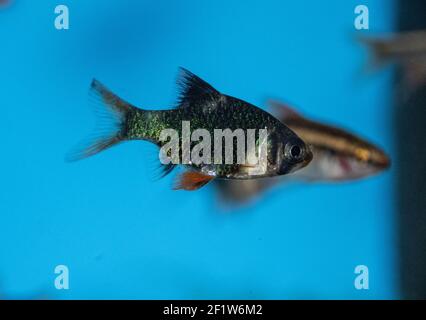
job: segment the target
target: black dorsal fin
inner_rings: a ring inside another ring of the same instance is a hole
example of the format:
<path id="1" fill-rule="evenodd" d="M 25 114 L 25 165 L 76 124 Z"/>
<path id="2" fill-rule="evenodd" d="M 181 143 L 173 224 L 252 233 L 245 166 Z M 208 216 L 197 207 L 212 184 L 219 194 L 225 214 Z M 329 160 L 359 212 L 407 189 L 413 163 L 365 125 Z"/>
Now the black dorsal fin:
<path id="1" fill-rule="evenodd" d="M 209 84 L 191 72 L 181 67 L 177 82 L 180 89 L 180 92 L 177 104 L 177 108 L 195 107 L 199 105 L 204 105 L 210 103 L 217 103 L 221 96 L 220 92 L 218 91 Z"/>

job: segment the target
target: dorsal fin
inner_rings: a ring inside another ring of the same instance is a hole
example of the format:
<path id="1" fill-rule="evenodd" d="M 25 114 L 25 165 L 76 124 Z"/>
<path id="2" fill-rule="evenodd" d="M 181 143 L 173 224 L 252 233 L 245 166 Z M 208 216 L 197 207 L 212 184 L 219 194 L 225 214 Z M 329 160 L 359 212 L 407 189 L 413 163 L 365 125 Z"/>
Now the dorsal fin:
<path id="1" fill-rule="evenodd" d="M 177 82 L 180 89 L 180 93 L 178 99 L 177 108 L 183 108 L 206 104 L 207 103 L 215 103 L 219 100 L 221 96 L 220 92 L 215 89 L 209 84 L 194 74 L 187 70 L 181 67 Z"/>
<path id="2" fill-rule="evenodd" d="M 303 119 L 304 117 L 294 109 L 286 104 L 282 102 L 275 100 L 269 100 L 268 103 L 272 110 L 272 114 L 276 116 L 279 120 L 285 123 L 286 121 L 294 119 Z"/>

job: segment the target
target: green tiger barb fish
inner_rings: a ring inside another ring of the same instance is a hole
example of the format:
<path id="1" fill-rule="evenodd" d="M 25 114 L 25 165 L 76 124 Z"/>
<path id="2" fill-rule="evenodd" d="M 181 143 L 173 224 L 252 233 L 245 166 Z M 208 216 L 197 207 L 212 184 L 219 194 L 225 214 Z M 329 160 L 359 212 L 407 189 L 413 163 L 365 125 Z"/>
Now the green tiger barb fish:
<path id="1" fill-rule="evenodd" d="M 283 175 L 294 171 L 307 165 L 312 158 L 311 150 L 296 134 L 269 113 L 245 101 L 221 93 L 199 77 L 182 68 L 178 80 L 181 91 L 176 108 L 168 110 L 145 110 L 136 107 L 117 96 L 98 81 L 93 79 L 91 90 L 99 98 L 103 106 L 102 118 L 107 121 L 107 130 L 95 140 L 72 156 L 72 160 L 82 159 L 96 154 L 123 141 L 140 140 L 149 141 L 160 147 L 160 158 L 164 176 L 171 172 L 180 163 L 187 169 L 178 179 L 175 189 L 196 190 L 214 179 L 250 179 Z M 253 143 L 249 143 L 249 133 L 252 133 Z M 255 155 L 254 162 L 250 160 L 248 155 Z M 213 153 L 211 146 L 212 137 L 214 137 Z M 262 136 L 261 131 L 267 134 Z M 198 161 L 193 160 L 198 157 Z"/>

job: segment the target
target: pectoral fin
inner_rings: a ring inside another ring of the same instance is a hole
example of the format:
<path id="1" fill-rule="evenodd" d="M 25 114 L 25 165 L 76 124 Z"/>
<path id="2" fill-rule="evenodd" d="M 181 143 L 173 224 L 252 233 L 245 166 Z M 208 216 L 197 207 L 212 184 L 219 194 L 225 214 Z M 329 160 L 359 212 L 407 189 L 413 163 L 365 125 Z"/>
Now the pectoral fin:
<path id="1" fill-rule="evenodd" d="M 196 172 L 189 171 L 184 173 L 179 176 L 175 186 L 172 188 L 175 190 L 184 190 L 191 191 L 196 190 L 200 188 L 209 182 L 214 179 L 214 177 L 197 172 Z"/>

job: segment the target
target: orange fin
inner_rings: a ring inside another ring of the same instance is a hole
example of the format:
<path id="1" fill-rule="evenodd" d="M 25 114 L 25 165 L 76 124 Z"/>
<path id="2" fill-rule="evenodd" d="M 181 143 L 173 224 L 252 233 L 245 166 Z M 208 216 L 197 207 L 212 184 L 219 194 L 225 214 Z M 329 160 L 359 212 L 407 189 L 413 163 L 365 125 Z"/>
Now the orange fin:
<path id="1" fill-rule="evenodd" d="M 196 190 L 200 188 L 212 180 L 214 177 L 197 172 L 190 171 L 186 172 L 185 172 L 179 176 L 176 184 L 173 189 L 176 190 L 184 190 L 191 191 Z"/>
<path id="2" fill-rule="evenodd" d="M 282 102 L 280 102 L 276 100 L 270 100 L 269 99 L 268 104 L 271 108 L 273 110 L 273 114 L 281 121 L 285 122 L 286 120 L 293 119 L 298 119 L 303 118 L 301 114 L 297 112 L 297 111 L 286 104 Z"/>

